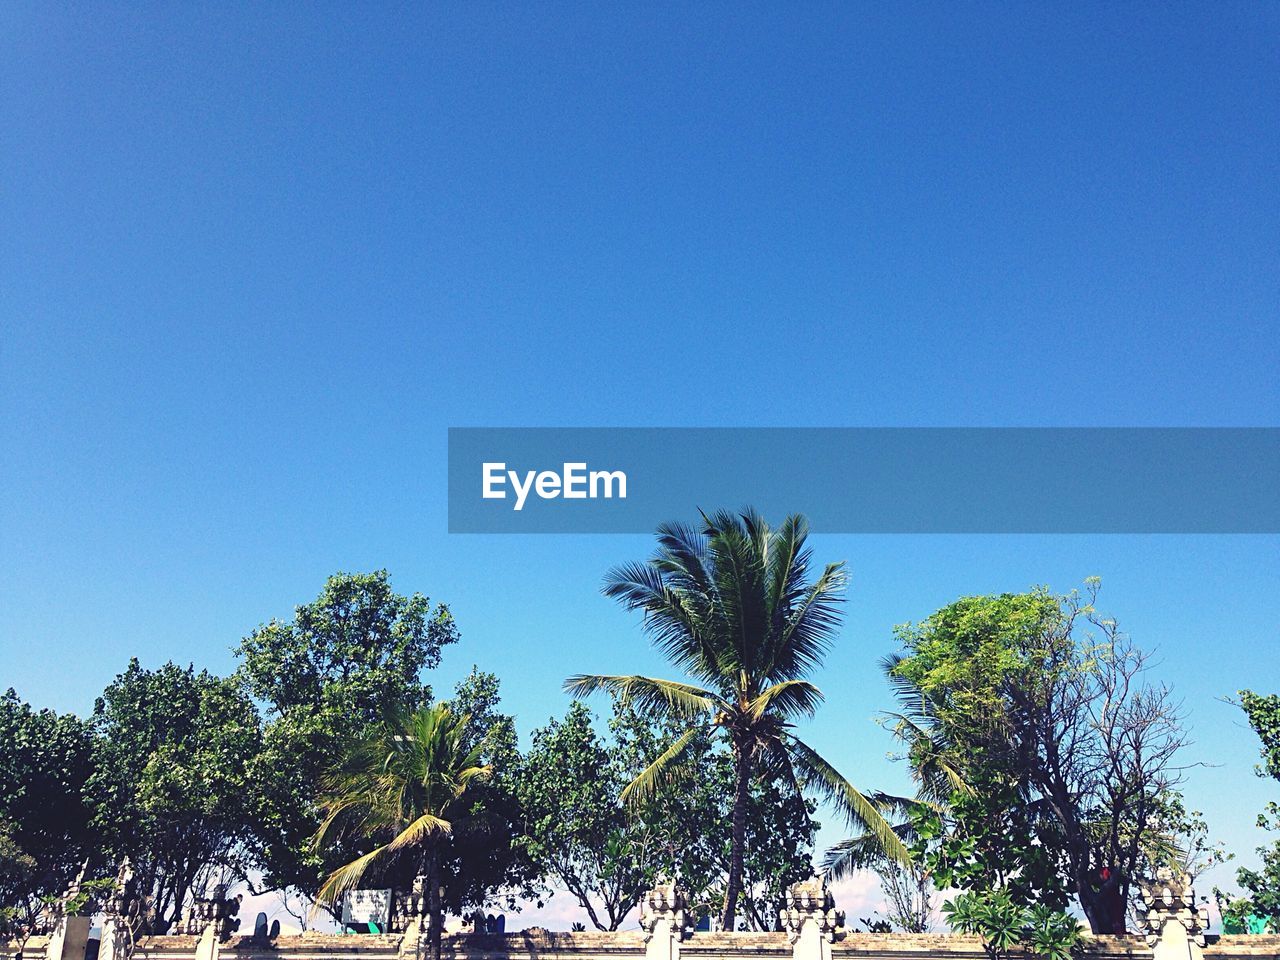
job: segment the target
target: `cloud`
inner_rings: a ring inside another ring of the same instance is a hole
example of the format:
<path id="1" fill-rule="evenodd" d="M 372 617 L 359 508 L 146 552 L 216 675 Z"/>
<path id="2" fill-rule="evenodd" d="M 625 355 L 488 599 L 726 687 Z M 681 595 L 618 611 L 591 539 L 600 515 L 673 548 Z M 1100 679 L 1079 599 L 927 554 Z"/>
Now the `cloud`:
<path id="1" fill-rule="evenodd" d="M 851 927 L 858 920 L 863 917 L 870 917 L 877 913 L 883 913 L 887 908 L 887 903 L 881 890 L 878 876 L 873 871 L 859 870 L 847 877 L 829 884 L 829 888 L 835 900 L 836 909 L 846 912 L 846 924 Z"/>

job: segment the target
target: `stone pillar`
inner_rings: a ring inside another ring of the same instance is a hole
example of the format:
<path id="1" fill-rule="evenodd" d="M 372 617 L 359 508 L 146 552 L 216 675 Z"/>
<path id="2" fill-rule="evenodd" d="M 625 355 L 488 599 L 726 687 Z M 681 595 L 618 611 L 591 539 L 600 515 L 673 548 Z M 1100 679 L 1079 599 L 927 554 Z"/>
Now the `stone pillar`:
<path id="1" fill-rule="evenodd" d="M 91 921 L 89 917 L 73 915 L 64 915 L 56 922 L 45 950 L 46 960 L 83 960 L 90 930 Z"/>
<path id="2" fill-rule="evenodd" d="M 844 914 L 835 909 L 834 899 L 828 890 L 824 879 L 819 876 L 790 886 L 786 893 L 784 909 L 780 913 L 780 918 L 792 944 L 794 960 L 832 960 L 831 944 L 844 925 Z"/>
<path id="3" fill-rule="evenodd" d="M 687 936 L 692 926 L 688 908 L 687 894 L 673 882 L 660 883 L 641 898 L 640 924 L 645 936 L 646 960 L 679 960 L 681 943 Z"/>
<path id="4" fill-rule="evenodd" d="M 135 926 L 139 923 L 144 906 L 143 899 L 139 894 L 128 857 L 121 864 L 117 874 L 115 889 L 103 904 L 104 920 L 102 924 L 98 960 L 128 960 L 133 951 Z"/>
<path id="5" fill-rule="evenodd" d="M 81 899 L 81 888 L 86 867 L 82 867 L 79 873 L 59 900 L 49 911 L 50 937 L 45 949 L 45 960 L 83 960 L 90 927 L 90 917 L 78 915 L 84 903 Z"/>
<path id="6" fill-rule="evenodd" d="M 187 935 L 193 935 L 199 938 L 196 949 L 196 960 L 218 960 L 221 943 L 229 938 L 239 927 L 239 921 L 236 917 L 242 900 L 242 896 L 228 897 L 226 885 L 217 885 L 211 898 L 195 898 L 178 924 L 176 932 Z"/>
<path id="7" fill-rule="evenodd" d="M 395 925 L 401 926 L 403 931 L 398 950 L 399 960 L 408 960 L 425 956 L 428 948 L 427 937 L 428 931 L 425 919 L 428 907 L 427 886 L 427 878 L 423 875 L 417 875 L 414 880 L 411 890 L 405 900 L 393 898 L 393 911 L 397 914 Z"/>
<path id="8" fill-rule="evenodd" d="M 1207 910 L 1197 905 L 1191 878 L 1185 875 L 1175 876 L 1168 867 L 1158 869 L 1155 880 L 1141 884 L 1140 924 L 1148 945 L 1153 946 L 1153 960 L 1204 960 L 1203 950 L 1208 922 Z"/>

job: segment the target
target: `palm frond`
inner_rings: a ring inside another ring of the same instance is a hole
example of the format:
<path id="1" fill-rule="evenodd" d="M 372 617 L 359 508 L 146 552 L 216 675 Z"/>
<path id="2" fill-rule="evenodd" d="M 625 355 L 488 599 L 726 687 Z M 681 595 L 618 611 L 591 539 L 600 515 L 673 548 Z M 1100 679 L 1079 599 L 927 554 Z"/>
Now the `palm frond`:
<path id="1" fill-rule="evenodd" d="M 806 784 L 832 803 L 851 825 L 859 827 L 876 838 L 886 856 L 903 864 L 911 862 L 910 853 L 876 802 L 860 791 L 814 750 L 795 737 L 788 737 L 788 749 L 797 771 L 805 777 Z"/>
<path id="2" fill-rule="evenodd" d="M 660 785 L 669 782 L 685 751 L 700 731 L 697 726 L 686 731 L 679 737 L 623 790 L 619 798 L 622 803 L 635 805 L 645 802 L 653 796 Z"/>
<path id="3" fill-rule="evenodd" d="M 717 634 L 712 615 L 715 589 L 709 578 L 710 574 L 700 557 L 687 553 L 661 551 L 646 563 L 630 563 L 613 568 L 606 574 L 602 593 L 620 601 L 626 609 L 643 611 L 643 628 L 660 650 L 677 666 L 695 676 L 709 678 L 720 676 L 723 668 L 720 659 L 724 651 L 716 642 Z M 693 550 L 695 545 L 686 545 L 686 550 Z"/>
<path id="4" fill-rule="evenodd" d="M 577 675 L 567 679 L 564 684 L 565 691 L 579 698 L 601 690 L 618 696 L 623 703 L 630 703 L 647 714 L 664 714 L 687 720 L 696 718 L 720 707 L 721 700 L 712 692 L 689 684 L 635 675 Z"/>
<path id="5" fill-rule="evenodd" d="M 792 678 L 801 677 L 819 665 L 833 643 L 841 621 L 840 606 L 844 601 L 843 593 L 847 583 L 847 573 L 842 562 L 827 565 L 820 576 L 807 589 L 797 603 L 789 609 L 782 627 L 775 656 L 775 670 L 777 675 Z"/>
<path id="6" fill-rule="evenodd" d="M 706 518 L 708 551 L 715 589 L 714 614 L 720 624 L 718 632 L 724 641 L 720 662 L 722 675 L 753 678 L 761 677 L 760 666 L 766 651 L 760 641 L 769 635 L 770 622 L 766 586 L 769 531 L 765 521 L 751 510 L 738 516 L 722 511 Z M 749 696 L 755 693 L 754 689 L 740 691 Z"/>
<path id="7" fill-rule="evenodd" d="M 318 905 L 334 905 L 346 893 L 356 888 L 370 866 L 376 861 L 387 855 L 389 851 L 387 846 L 381 846 L 334 871 L 324 882 L 317 893 L 316 900 Z"/>
<path id="8" fill-rule="evenodd" d="M 765 689 L 746 706 L 746 713 L 753 719 L 758 720 L 771 710 L 784 717 L 793 717 L 799 715 L 812 716 L 824 699 L 823 693 L 813 684 L 805 680 L 786 680 L 775 684 Z"/>
<path id="9" fill-rule="evenodd" d="M 417 818 L 400 832 L 385 848 L 390 852 L 395 852 L 409 847 L 418 846 L 428 835 L 446 835 L 452 833 L 452 823 L 434 815 L 427 813 Z"/>
<path id="10" fill-rule="evenodd" d="M 839 841 L 825 851 L 821 871 L 830 880 L 843 879 L 857 870 L 872 868 L 886 857 L 880 839 L 870 832 Z M 910 822 L 894 823 L 892 828 L 905 846 L 916 841 L 916 833 Z"/>

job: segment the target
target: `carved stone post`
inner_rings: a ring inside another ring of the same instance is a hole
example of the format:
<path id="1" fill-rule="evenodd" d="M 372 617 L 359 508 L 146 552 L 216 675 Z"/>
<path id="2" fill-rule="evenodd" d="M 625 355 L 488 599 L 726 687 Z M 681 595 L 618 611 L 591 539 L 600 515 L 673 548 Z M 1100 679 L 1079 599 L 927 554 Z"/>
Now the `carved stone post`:
<path id="1" fill-rule="evenodd" d="M 205 899 L 195 898 L 188 913 L 185 932 L 199 937 L 196 952 L 196 960 L 218 960 L 221 942 L 226 940 L 239 928 L 239 921 L 236 917 L 242 900 L 242 896 L 228 898 L 226 885 L 219 885 L 214 888 L 213 897 Z"/>
<path id="2" fill-rule="evenodd" d="M 831 944 L 844 925 L 844 914 L 835 909 L 834 899 L 828 890 L 824 879 L 819 876 L 790 886 L 787 892 L 784 909 L 780 913 L 780 918 L 792 944 L 794 960 L 832 960 Z"/>
<path id="3" fill-rule="evenodd" d="M 1155 880 L 1142 884 L 1142 904 L 1139 910 L 1140 922 L 1148 944 L 1153 947 L 1153 960 L 1203 960 L 1203 950 L 1208 922 L 1207 910 L 1197 905 L 1191 878 L 1187 876 L 1175 876 L 1169 868 L 1163 867 L 1157 871 Z"/>
<path id="4" fill-rule="evenodd" d="M 428 908 L 427 879 L 423 874 L 415 877 L 406 902 L 398 908 L 400 915 L 397 922 L 403 922 L 403 933 L 398 950 L 399 959 L 404 960 L 425 956 L 427 948 L 427 924 L 425 920 Z"/>
<path id="5" fill-rule="evenodd" d="M 679 960 L 681 943 L 687 936 L 692 926 L 688 908 L 687 894 L 673 882 L 664 882 L 644 894 L 641 900 L 640 925 L 645 934 L 646 960 Z"/>
<path id="6" fill-rule="evenodd" d="M 128 960 L 133 951 L 135 930 L 141 921 L 144 910 L 144 901 L 138 891 L 127 856 L 121 864 L 116 877 L 115 889 L 103 905 L 104 920 L 102 926 L 98 960 Z"/>
<path id="7" fill-rule="evenodd" d="M 80 872 L 59 901 L 54 906 L 51 912 L 51 935 L 45 951 L 46 960 L 83 960 L 91 922 L 90 917 L 79 915 L 80 904 L 74 902 L 79 898 L 85 870 L 83 866 Z"/>

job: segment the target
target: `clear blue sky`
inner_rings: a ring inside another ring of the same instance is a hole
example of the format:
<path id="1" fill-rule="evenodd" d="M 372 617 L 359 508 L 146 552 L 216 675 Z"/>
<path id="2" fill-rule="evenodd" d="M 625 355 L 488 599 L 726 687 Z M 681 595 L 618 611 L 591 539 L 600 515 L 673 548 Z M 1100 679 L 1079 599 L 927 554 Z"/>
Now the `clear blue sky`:
<path id="1" fill-rule="evenodd" d="M 594 5 L 130 5 L 7 4 L 0 8 L 0 599 L 0 681 L 36 703 L 83 712 L 131 654 L 232 669 L 231 646 L 256 624 L 314 596 L 330 571 L 389 567 L 397 587 L 451 602 L 465 636 L 440 673 L 447 684 L 475 663 L 499 673 L 523 730 L 565 708 L 558 684 L 568 671 L 660 669 L 632 621 L 597 594 L 605 567 L 648 552 L 646 537 L 449 537 L 445 532 L 445 428 L 465 425 L 1279 425 L 1280 8 L 1267 4 L 643 5 L 603 12 Z M 831 698 L 811 736 L 863 783 L 901 783 L 871 717 L 889 702 L 873 664 L 890 649 L 890 627 L 967 593 L 1105 578 L 1104 600 L 1140 641 L 1161 648 L 1164 675 L 1186 696 L 1200 759 L 1223 766 L 1194 772 L 1190 797 L 1239 850 L 1253 847 L 1252 816 L 1278 789 L 1250 776 L 1256 744 L 1224 697 L 1243 685 L 1279 691 L 1280 543 L 1275 537 L 817 537 L 820 557 L 848 559 L 854 575 L 846 634 L 820 680 Z"/>

